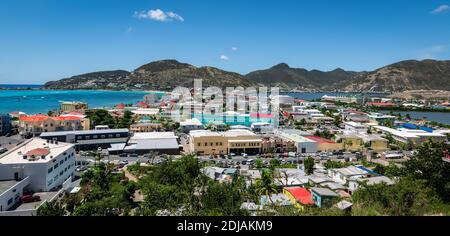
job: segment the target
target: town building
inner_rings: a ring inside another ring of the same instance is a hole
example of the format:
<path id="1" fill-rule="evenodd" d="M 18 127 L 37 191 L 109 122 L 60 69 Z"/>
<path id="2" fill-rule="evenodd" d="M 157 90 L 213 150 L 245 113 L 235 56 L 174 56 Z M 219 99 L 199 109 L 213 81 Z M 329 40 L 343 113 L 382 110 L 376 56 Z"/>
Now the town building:
<path id="1" fill-rule="evenodd" d="M 190 119 L 183 121 L 180 122 L 180 127 L 181 131 L 185 133 L 189 133 L 190 131 L 199 130 L 204 130 L 205 127 L 204 126 L 198 119 L 194 118 L 192 119 Z"/>
<path id="2" fill-rule="evenodd" d="M 369 120 L 374 122 L 379 125 L 384 125 L 389 124 L 393 125 L 396 119 L 396 117 L 391 115 L 387 115 L 382 113 L 370 113 L 368 116 Z"/>
<path id="3" fill-rule="evenodd" d="M 431 139 L 431 140 L 439 142 L 440 141 L 445 141 L 447 140 L 447 136 L 438 132 L 430 132 L 432 133 L 422 130 L 417 130 L 403 129 L 405 128 L 399 129 L 395 129 L 383 126 L 373 126 L 373 129 L 378 132 L 383 134 L 392 136 L 392 138 L 400 142 L 409 144 L 416 145 Z"/>
<path id="4" fill-rule="evenodd" d="M 150 132 L 162 130 L 162 124 L 160 123 L 144 122 L 142 123 L 132 124 L 130 127 L 130 131 L 134 133 Z"/>
<path id="5" fill-rule="evenodd" d="M 81 150 L 85 151 L 90 150 L 95 150 L 99 148 L 106 149 L 110 148 L 112 144 L 123 143 L 127 143 L 129 136 L 129 129 L 101 129 L 99 130 L 75 131 L 46 132 L 40 135 L 41 138 L 48 140 L 55 140 L 61 142 L 65 142 L 75 144 L 77 151 Z"/>
<path id="6" fill-rule="evenodd" d="M 83 122 L 89 122 L 83 119 L 78 116 L 59 116 L 55 117 L 44 115 L 34 115 L 32 116 L 21 116 L 19 119 L 19 131 L 22 136 L 37 136 L 44 132 L 68 131 L 83 130 Z"/>
<path id="7" fill-rule="evenodd" d="M 147 117 L 155 117 L 159 115 L 159 109 L 155 108 L 139 108 L 135 110 L 131 110 L 131 111 L 136 119 L 141 119 Z"/>
<path id="8" fill-rule="evenodd" d="M 369 118 L 367 113 L 351 109 L 350 110 L 344 109 L 346 110 L 342 110 L 341 113 L 342 120 L 349 121 L 359 122 L 364 123 L 369 122 Z"/>
<path id="9" fill-rule="evenodd" d="M 344 133 L 347 134 L 365 133 L 367 133 L 367 128 L 364 124 L 357 122 L 351 121 L 349 122 L 344 122 L 345 130 L 344 128 Z"/>
<path id="10" fill-rule="evenodd" d="M 4 154 L 0 156 L 0 211 L 6 211 L 19 201 L 24 191 L 25 190 L 35 192 L 47 192 L 56 189 L 60 186 L 68 179 L 72 177 L 75 169 L 75 149 L 73 144 L 59 142 L 55 142 L 38 138 L 34 138 L 25 142 Z"/>
<path id="11" fill-rule="evenodd" d="M 76 111 L 81 112 L 83 112 L 87 110 L 88 108 L 88 104 L 83 102 L 61 102 L 60 105 L 60 112 L 63 113 L 68 113 Z"/>
<path id="12" fill-rule="evenodd" d="M 315 142 L 316 142 L 317 147 L 317 151 L 324 152 L 329 152 L 338 151 L 343 149 L 343 145 L 342 143 L 338 143 L 334 141 L 320 137 L 316 136 L 305 136 L 305 138 L 306 138 Z"/>
<path id="13" fill-rule="evenodd" d="M 254 122 L 256 123 L 252 123 L 251 128 L 252 131 L 256 133 L 263 134 L 267 134 L 272 133 L 274 132 L 274 128 L 272 124 L 264 122 Z"/>
<path id="14" fill-rule="evenodd" d="M 6 135 L 11 133 L 12 129 L 12 126 L 11 119 L 9 115 L 10 114 L 0 114 L 0 136 Z"/>
<path id="15" fill-rule="evenodd" d="M 300 134 L 295 130 L 278 130 L 276 133 L 277 136 L 288 142 L 293 142 L 295 145 L 297 153 L 313 153 L 317 152 L 317 142 L 314 141 L 305 137 Z"/>
<path id="16" fill-rule="evenodd" d="M 262 139 L 254 133 L 248 130 L 231 130 L 224 132 L 214 132 L 207 130 L 198 130 L 189 132 L 189 139 L 185 149 L 189 153 L 196 153 L 200 155 L 223 155 L 232 153 L 236 154 L 240 154 L 244 153 L 249 154 L 260 154 L 262 143 Z"/>
<path id="17" fill-rule="evenodd" d="M 180 153 L 180 146 L 178 142 L 178 137 L 172 132 L 148 132 L 144 133 L 135 133 L 129 140 L 123 151 L 126 153 L 133 153 L 141 155 L 146 154 L 152 152 L 160 154 L 177 155 Z"/>

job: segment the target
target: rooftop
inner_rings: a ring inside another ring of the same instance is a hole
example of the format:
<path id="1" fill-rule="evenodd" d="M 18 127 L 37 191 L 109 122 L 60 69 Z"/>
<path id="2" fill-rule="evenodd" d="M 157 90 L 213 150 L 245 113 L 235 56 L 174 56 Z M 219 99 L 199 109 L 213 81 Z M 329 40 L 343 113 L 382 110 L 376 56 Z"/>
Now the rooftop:
<path id="1" fill-rule="evenodd" d="M 11 188 L 18 183 L 19 183 L 19 181 L 13 180 L 6 180 L 4 181 L 0 181 L 0 195 L 6 191 Z"/>
<path id="2" fill-rule="evenodd" d="M 335 142 L 331 140 L 316 136 L 306 136 L 306 138 L 307 138 L 321 144 L 323 143 L 327 143 L 334 144 Z"/>
<path id="3" fill-rule="evenodd" d="M 53 143 L 47 143 L 47 140 L 39 138 L 34 138 L 4 154 L 0 159 L 0 164 L 15 164 L 38 163 L 46 163 L 50 161 L 55 157 L 65 152 L 74 146 L 73 144 L 58 142 L 57 144 Z M 40 156 L 33 156 L 28 154 L 47 154 Z M 25 154 L 28 157 L 23 158 Z M 42 151 L 46 149 L 45 153 Z"/>
<path id="4" fill-rule="evenodd" d="M 315 187 L 311 188 L 311 191 L 316 193 L 321 196 L 340 197 L 339 196 L 339 195 L 333 191 L 327 188 L 320 188 Z"/>
<path id="5" fill-rule="evenodd" d="M 123 133 L 127 133 L 130 131 L 127 129 L 101 129 L 97 130 L 91 130 L 71 131 L 67 131 L 53 132 L 49 132 L 43 133 L 40 135 L 41 137 L 56 136 L 64 136 L 69 134 L 80 135 L 85 135 L 104 134 L 108 134 Z"/>
<path id="6" fill-rule="evenodd" d="M 313 205 L 314 203 L 312 199 L 311 194 L 306 188 L 294 187 L 296 188 L 286 188 L 286 189 L 296 200 L 302 204 L 307 205 Z"/>

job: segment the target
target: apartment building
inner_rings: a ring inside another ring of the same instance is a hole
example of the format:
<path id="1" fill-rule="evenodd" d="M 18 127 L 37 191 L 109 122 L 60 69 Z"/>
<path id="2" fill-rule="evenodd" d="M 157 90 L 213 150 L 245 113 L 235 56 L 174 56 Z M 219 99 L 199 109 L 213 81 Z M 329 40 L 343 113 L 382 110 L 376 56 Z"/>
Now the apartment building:
<path id="1" fill-rule="evenodd" d="M 24 189 L 35 192 L 44 192 L 51 191 L 59 187 L 68 179 L 72 177 L 75 169 L 75 149 L 73 144 L 52 141 L 39 138 L 33 138 L 0 156 L 0 211 L 5 211 L 19 201 L 23 193 Z"/>
<path id="2" fill-rule="evenodd" d="M 44 132 L 68 131 L 71 130 L 84 130 L 83 123 L 87 121 L 77 116 L 61 116 L 55 117 L 44 115 L 34 115 L 32 116 L 21 116 L 19 119 L 19 133 L 23 136 L 37 136 Z"/>
<path id="3" fill-rule="evenodd" d="M 8 114 L 0 114 L 0 136 L 6 135 L 7 134 L 11 132 L 12 130 L 11 118 L 10 117 Z"/>

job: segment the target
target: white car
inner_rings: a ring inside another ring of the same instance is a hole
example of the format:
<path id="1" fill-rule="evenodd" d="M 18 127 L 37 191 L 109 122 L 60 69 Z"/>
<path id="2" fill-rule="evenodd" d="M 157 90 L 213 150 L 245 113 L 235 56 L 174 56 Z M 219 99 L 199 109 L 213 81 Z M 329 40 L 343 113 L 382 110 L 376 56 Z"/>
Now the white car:
<path id="1" fill-rule="evenodd" d="M 248 154 L 244 153 L 242 153 L 241 156 L 244 157 L 248 157 Z"/>

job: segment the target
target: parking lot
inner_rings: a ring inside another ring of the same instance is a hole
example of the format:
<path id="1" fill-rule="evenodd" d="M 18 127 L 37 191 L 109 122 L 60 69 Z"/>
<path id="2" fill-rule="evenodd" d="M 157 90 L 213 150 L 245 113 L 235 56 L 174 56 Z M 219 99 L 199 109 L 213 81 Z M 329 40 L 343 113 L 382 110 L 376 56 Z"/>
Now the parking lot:
<path id="1" fill-rule="evenodd" d="M 13 148 L 19 144 L 25 141 L 25 139 L 24 139 L 18 135 L 16 135 L 8 137 L 4 136 L 0 136 L 0 149 L 7 148 L 5 149 L 9 150 Z"/>

